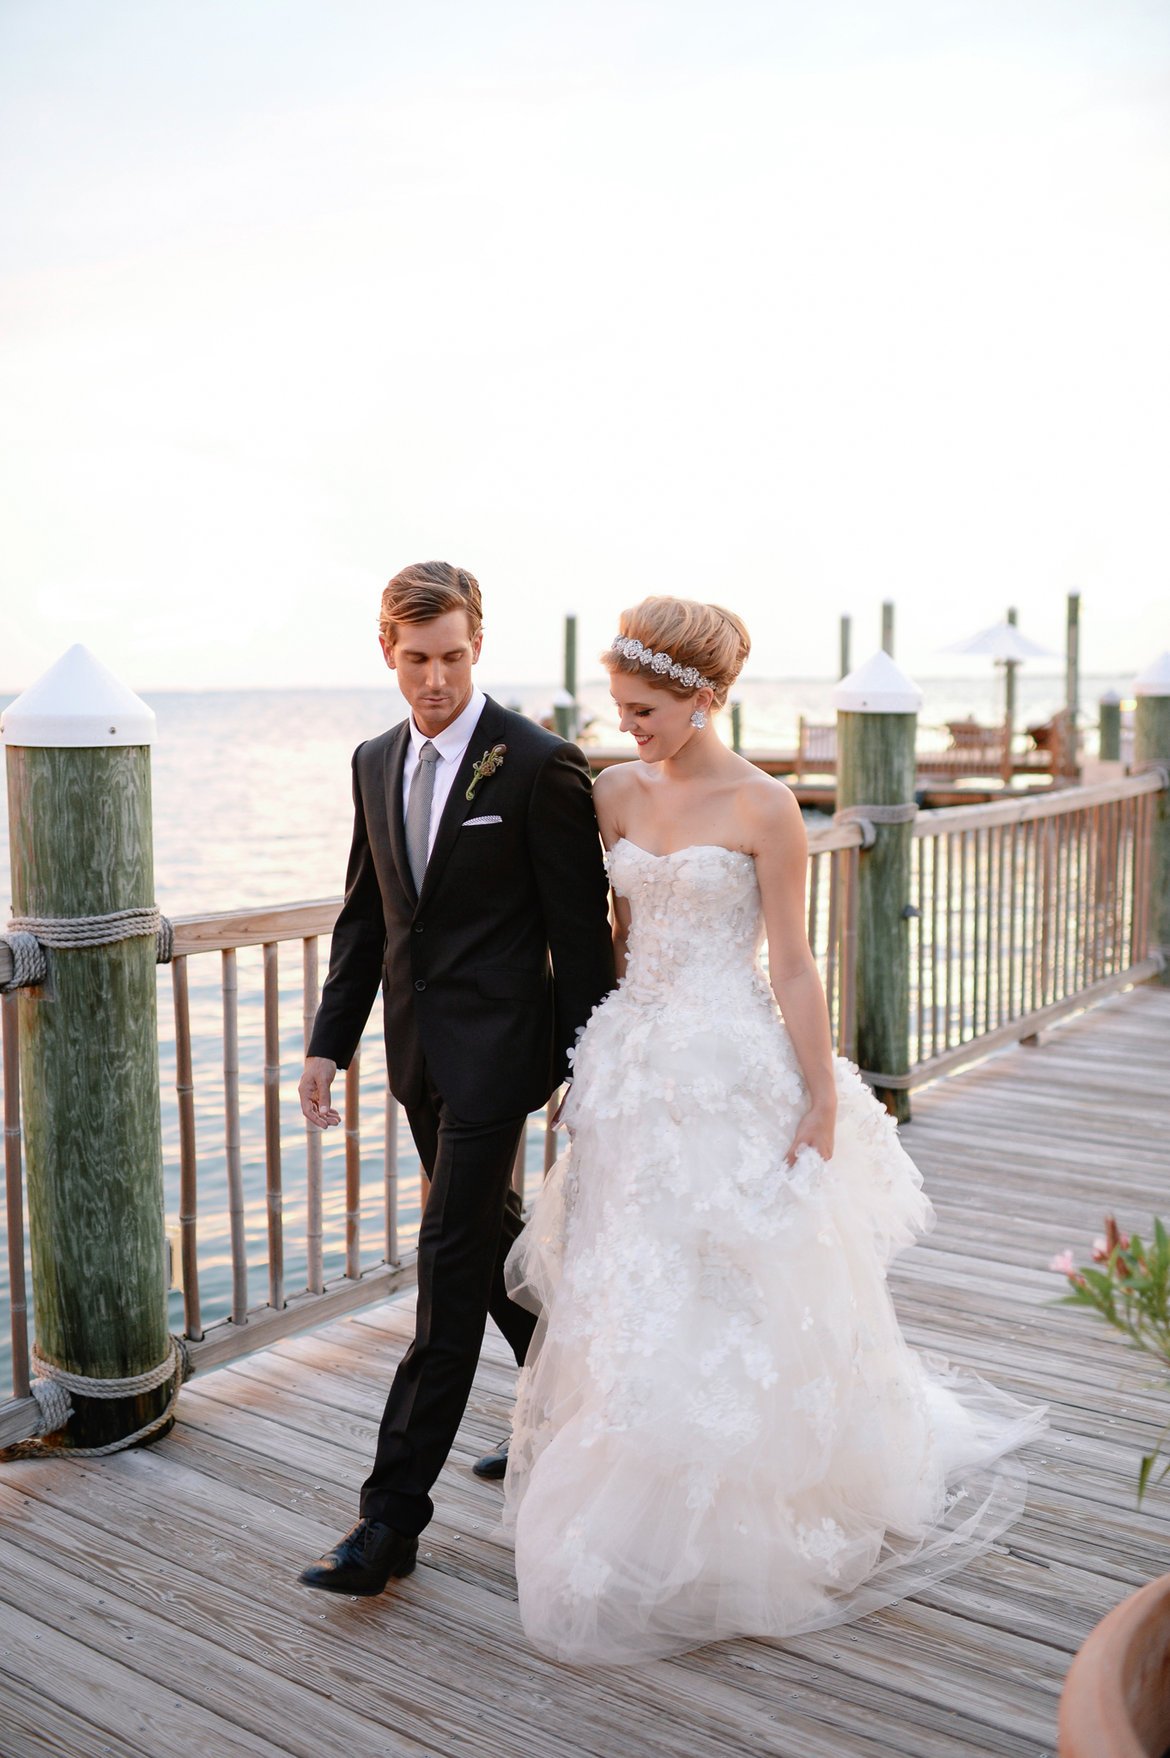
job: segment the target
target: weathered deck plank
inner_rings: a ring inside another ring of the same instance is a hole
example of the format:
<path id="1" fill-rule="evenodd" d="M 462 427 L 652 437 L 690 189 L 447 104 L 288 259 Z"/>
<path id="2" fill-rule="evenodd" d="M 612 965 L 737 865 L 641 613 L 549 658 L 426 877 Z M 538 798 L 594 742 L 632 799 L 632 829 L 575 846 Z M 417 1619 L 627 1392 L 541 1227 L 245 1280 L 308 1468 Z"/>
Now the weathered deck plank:
<path id="1" fill-rule="evenodd" d="M 1116 998 L 1054 1032 L 1041 1048 L 1016 1050 L 920 1093 L 906 1136 L 938 1208 L 938 1227 L 891 1277 L 907 1335 L 1027 1397 L 1051 1401 L 1054 1432 L 1032 1452 L 1029 1505 L 1004 1542 L 972 1568 L 911 1601 L 846 1627 L 783 1644 L 730 1642 L 631 1672 L 559 1668 L 527 1649 L 516 1614 L 511 1555 L 495 1534 L 500 1489 L 472 1477 L 467 1464 L 506 1432 L 514 1375 L 493 1332 L 415 1576 L 376 1602 L 333 1600 L 298 1588 L 296 1570 L 351 1521 L 391 1370 L 410 1333 L 408 1300 L 368 1310 L 194 1380 L 184 1391 L 179 1427 L 155 1449 L 101 1462 L 28 1463 L 0 1468 L 0 1743 L 5 1758 L 157 1758 L 158 1754 L 269 1758 L 511 1758 L 537 1751 L 552 1758 L 896 1758 L 1027 1758 L 1052 1751 L 1057 1697 L 1070 1657 L 1093 1623 L 1130 1589 L 1170 1566 L 1170 1497 L 1155 1494 L 1139 1513 L 1132 1494 L 1136 1460 L 1160 1430 L 1167 1401 L 1149 1366 L 1084 1317 L 1051 1304 L 1061 1285 L 1043 1267 L 1055 1249 L 1086 1246 L 1111 1207 L 1129 1227 L 1170 1206 L 1170 1096 L 1164 1074 L 1170 1043 L 1170 992 L 1148 989 Z"/>

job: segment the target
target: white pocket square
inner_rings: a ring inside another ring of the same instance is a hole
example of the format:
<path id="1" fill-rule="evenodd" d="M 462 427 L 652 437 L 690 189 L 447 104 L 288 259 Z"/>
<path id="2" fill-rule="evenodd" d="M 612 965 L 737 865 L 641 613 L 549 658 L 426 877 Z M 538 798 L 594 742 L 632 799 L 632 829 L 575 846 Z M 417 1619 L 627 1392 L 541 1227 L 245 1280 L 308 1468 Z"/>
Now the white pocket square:
<path id="1" fill-rule="evenodd" d="M 484 815 L 466 819 L 463 823 L 463 828 L 485 825 L 498 824 L 503 822 L 501 815 Z"/>

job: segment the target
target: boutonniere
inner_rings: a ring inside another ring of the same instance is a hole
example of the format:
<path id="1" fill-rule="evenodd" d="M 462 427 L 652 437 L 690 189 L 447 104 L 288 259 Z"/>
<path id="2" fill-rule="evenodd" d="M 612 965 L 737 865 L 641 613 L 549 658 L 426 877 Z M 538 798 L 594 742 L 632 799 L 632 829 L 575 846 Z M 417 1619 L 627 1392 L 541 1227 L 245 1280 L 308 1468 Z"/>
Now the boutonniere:
<path id="1" fill-rule="evenodd" d="M 467 801 L 472 801 L 477 787 L 481 781 L 489 777 L 502 767 L 506 751 L 506 745 L 502 743 L 495 745 L 474 764 L 472 778 L 465 795 Z"/>

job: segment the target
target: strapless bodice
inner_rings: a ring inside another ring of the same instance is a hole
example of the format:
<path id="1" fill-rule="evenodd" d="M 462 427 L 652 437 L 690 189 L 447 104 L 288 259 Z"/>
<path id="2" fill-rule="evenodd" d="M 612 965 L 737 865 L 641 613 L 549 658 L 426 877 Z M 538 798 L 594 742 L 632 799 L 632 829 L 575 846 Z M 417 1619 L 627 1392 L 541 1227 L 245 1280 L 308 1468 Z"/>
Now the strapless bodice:
<path id="1" fill-rule="evenodd" d="M 622 836 L 607 853 L 607 864 L 614 890 L 630 903 L 631 918 L 623 989 L 638 1000 L 705 998 L 709 1004 L 730 987 L 742 991 L 745 981 L 756 987 L 763 980 L 756 963 L 763 936 L 761 900 L 752 855 L 719 845 L 696 844 L 659 856 Z"/>

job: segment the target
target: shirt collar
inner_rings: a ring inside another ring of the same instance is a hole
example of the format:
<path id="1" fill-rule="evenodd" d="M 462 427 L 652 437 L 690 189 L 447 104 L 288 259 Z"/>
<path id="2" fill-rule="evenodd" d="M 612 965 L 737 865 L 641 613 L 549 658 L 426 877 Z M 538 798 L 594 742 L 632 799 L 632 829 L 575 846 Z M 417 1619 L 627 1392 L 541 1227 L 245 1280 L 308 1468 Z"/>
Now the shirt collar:
<path id="1" fill-rule="evenodd" d="M 458 761 L 464 753 L 486 704 L 486 695 L 474 685 L 468 703 L 459 715 L 441 732 L 429 740 L 444 761 Z M 408 724 L 411 741 L 416 759 L 427 741 L 427 736 L 419 730 L 411 713 Z"/>

